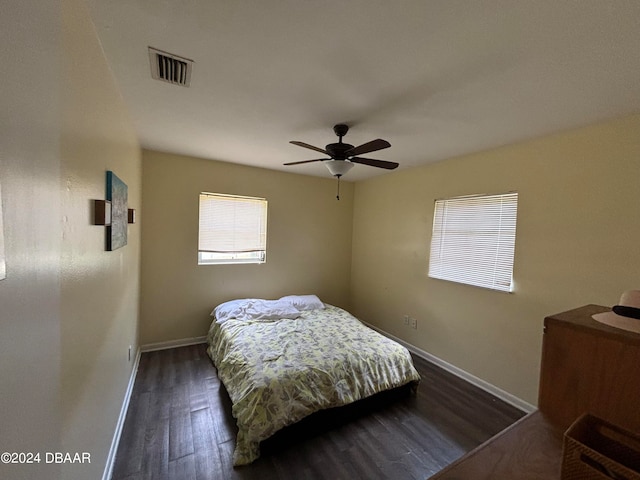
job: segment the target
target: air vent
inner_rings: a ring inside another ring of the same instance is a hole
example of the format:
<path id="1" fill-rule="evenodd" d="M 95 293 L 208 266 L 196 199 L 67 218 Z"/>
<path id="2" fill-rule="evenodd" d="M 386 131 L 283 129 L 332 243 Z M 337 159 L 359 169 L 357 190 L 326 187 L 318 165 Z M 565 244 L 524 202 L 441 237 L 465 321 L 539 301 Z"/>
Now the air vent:
<path id="1" fill-rule="evenodd" d="M 190 84 L 193 62 L 192 60 L 184 58 L 149 47 L 149 55 L 152 78 L 160 80 L 177 85 L 188 87 Z"/>

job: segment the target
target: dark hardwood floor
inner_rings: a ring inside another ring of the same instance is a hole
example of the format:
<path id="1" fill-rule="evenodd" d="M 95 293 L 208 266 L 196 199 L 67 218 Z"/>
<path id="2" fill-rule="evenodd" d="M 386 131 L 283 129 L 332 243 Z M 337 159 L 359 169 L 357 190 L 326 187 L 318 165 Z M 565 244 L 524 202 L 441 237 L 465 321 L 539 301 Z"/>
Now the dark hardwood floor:
<path id="1" fill-rule="evenodd" d="M 414 356 L 414 364 L 423 378 L 415 395 L 406 388 L 377 396 L 346 407 L 320 412 L 262 442 L 261 457 L 251 465 L 233 468 L 232 459 L 236 429 L 227 392 L 218 379 L 215 368 L 205 352 L 205 345 L 191 346 L 142 354 L 141 360 L 114 467 L 113 480 L 166 479 L 176 480 L 365 479 L 425 479 L 520 418 L 524 413 L 424 360 Z"/>

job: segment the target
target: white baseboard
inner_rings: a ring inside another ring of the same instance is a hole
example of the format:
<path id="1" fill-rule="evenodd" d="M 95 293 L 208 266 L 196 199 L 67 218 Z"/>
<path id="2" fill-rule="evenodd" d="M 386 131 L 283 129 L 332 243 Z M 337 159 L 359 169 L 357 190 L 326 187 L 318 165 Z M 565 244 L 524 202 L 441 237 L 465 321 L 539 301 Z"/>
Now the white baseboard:
<path id="1" fill-rule="evenodd" d="M 140 348 L 141 352 L 147 352 L 181 347 L 198 344 L 206 343 L 206 336 L 202 336 L 198 337 L 194 337 L 175 340 L 154 343 L 142 345 Z"/>
<path id="2" fill-rule="evenodd" d="M 538 409 L 537 407 L 469 373 L 464 370 L 449 363 L 442 359 L 402 340 L 369 323 L 363 322 L 371 328 L 401 344 L 414 354 L 428 361 L 457 376 L 513 406 L 525 412 L 530 413 Z"/>
<path id="3" fill-rule="evenodd" d="M 112 475 L 117 451 L 124 424 L 137 373 L 141 355 L 141 350 L 138 348 L 128 384 L 114 434 L 102 478 L 102 480 L 110 480 Z"/>

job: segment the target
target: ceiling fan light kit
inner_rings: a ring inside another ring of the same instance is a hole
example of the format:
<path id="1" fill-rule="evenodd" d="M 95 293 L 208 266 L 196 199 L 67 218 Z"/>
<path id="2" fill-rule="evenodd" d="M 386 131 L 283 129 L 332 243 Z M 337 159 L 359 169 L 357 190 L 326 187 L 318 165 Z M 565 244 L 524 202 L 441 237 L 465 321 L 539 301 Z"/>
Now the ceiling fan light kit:
<path id="1" fill-rule="evenodd" d="M 348 172 L 354 165 L 354 164 L 349 161 L 343 160 L 326 160 L 322 162 L 325 163 L 324 164 L 333 176 L 340 177 Z"/>
<path id="2" fill-rule="evenodd" d="M 290 141 L 294 145 L 313 150 L 325 154 L 331 158 L 325 158 L 285 163 L 284 165 L 293 165 L 316 162 L 320 161 L 324 163 L 332 175 L 338 178 L 338 193 L 337 198 L 339 201 L 339 179 L 345 174 L 357 163 L 390 170 L 397 168 L 399 164 L 395 162 L 358 157 L 357 155 L 368 153 L 388 148 L 392 145 L 385 140 L 380 139 L 376 139 L 356 147 L 350 144 L 343 143 L 342 139 L 347 133 L 349 129 L 348 125 L 344 124 L 338 124 L 333 127 L 334 132 L 339 138 L 339 142 L 328 144 L 324 149 L 299 141 Z"/>

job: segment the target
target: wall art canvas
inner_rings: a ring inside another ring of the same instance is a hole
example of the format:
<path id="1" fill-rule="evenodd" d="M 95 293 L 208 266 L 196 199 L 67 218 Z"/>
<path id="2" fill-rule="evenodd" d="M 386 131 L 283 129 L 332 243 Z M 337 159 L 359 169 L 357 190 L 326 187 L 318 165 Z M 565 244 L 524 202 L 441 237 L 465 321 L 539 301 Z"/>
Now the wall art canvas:
<path id="1" fill-rule="evenodd" d="M 127 244 L 128 214 L 128 192 L 127 185 L 111 171 L 107 171 L 107 198 L 111 203 L 111 225 L 106 227 L 107 243 L 107 250 L 110 251 L 123 247 Z"/>

